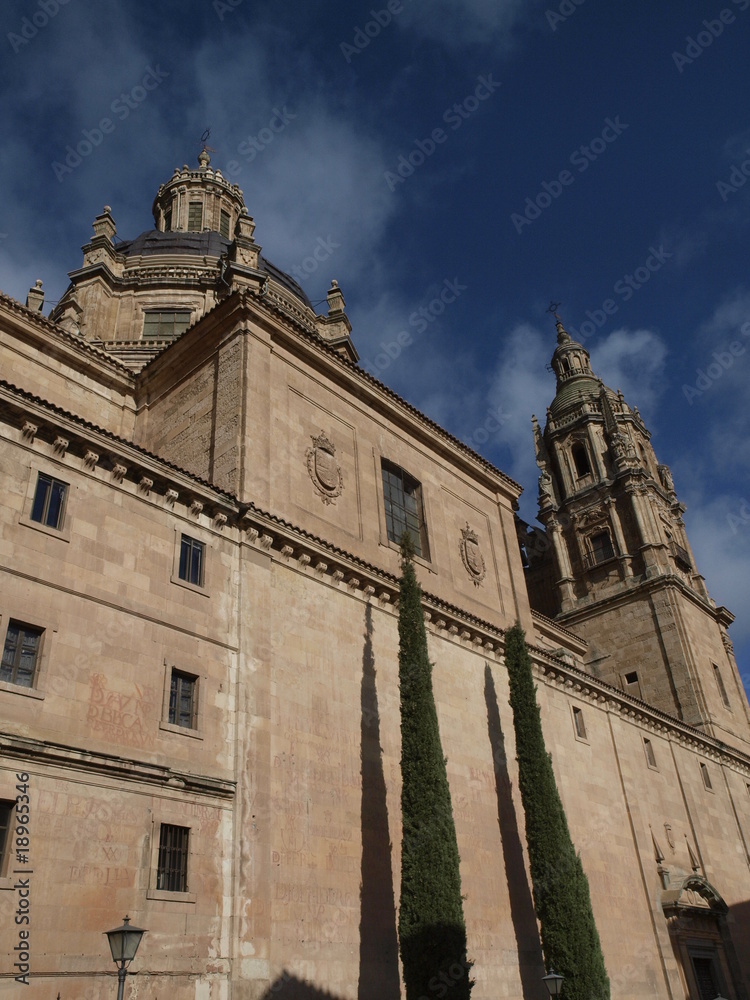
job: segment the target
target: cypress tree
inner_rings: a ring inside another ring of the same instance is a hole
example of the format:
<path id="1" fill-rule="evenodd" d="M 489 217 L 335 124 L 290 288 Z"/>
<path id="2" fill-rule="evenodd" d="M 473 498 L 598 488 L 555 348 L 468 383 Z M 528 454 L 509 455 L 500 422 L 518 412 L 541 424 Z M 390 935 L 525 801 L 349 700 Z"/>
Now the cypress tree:
<path id="1" fill-rule="evenodd" d="M 412 560 L 414 550 L 410 535 L 405 532 L 401 542 L 402 564 L 399 611 L 399 666 L 402 748 L 402 842 L 399 940 L 407 1000 L 442 998 L 449 1000 L 469 1000 L 471 985 L 466 950 L 466 934 L 462 903 L 457 842 L 445 762 L 441 746 L 420 592 Z"/>
<path id="2" fill-rule="evenodd" d="M 535 909 L 540 922 L 543 952 L 547 966 L 565 977 L 562 989 L 563 1000 L 610 1000 L 609 983 L 591 905 L 588 881 L 570 835 L 566 818 L 557 788 L 550 758 L 545 746 L 530 659 L 522 628 L 517 624 L 506 632 L 505 658 L 509 676 L 511 705 L 513 710 L 520 788 L 524 810 Z"/>

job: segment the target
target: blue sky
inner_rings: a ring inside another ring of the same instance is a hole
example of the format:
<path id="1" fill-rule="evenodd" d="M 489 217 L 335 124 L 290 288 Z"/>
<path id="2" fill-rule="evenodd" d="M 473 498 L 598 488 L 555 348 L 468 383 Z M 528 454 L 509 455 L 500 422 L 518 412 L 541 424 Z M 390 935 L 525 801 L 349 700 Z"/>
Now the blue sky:
<path id="1" fill-rule="evenodd" d="M 2 141 L 0 145 L 0 287 L 22 301 L 35 278 L 43 278 L 48 306 L 61 296 L 102 205 L 109 203 L 123 240 L 152 227 L 151 199 L 176 166 L 195 163 L 203 131 L 211 127 L 212 162 L 241 186 L 266 257 L 299 276 L 312 301 L 322 300 L 333 276 L 341 284 L 363 365 L 525 486 L 520 513 L 534 520 L 536 481 L 530 413 L 542 418 L 555 390 L 548 365 L 555 333 L 546 309 L 554 298 L 570 332 L 583 334 L 596 373 L 642 411 L 659 460 L 671 466 L 696 558 L 714 599 L 738 616 L 731 630 L 745 684 L 750 687 L 750 439 L 746 388 L 750 371 L 750 278 L 747 267 L 750 203 L 750 115 L 747 110 L 750 0 L 637 2 L 500 0 L 285 3 L 238 0 L 6 0 L 0 9 Z M 83 141 L 81 162 L 65 157 Z"/>

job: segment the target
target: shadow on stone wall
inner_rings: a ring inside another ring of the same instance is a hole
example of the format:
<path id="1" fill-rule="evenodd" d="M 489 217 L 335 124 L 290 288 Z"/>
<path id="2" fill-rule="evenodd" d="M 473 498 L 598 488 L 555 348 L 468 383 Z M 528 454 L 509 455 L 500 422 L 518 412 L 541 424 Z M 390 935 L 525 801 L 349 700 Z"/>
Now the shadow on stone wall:
<path id="1" fill-rule="evenodd" d="M 344 1000 L 335 994 L 316 988 L 308 982 L 300 979 L 284 970 L 263 994 L 261 1000 Z"/>
<path id="2" fill-rule="evenodd" d="M 360 956 L 358 1000 L 398 1000 L 400 993 L 397 923 L 391 861 L 391 846 L 389 833 L 386 790 L 380 741 L 380 726 L 372 636 L 372 610 L 368 603 L 365 608 L 365 626 L 361 691 L 361 769 L 362 783 L 361 816 L 362 846 L 360 904 Z"/>
<path id="3" fill-rule="evenodd" d="M 542 977 L 545 973 L 541 946 L 531 892 L 524 863 L 524 858 L 515 808 L 513 800 L 495 687 L 489 665 L 485 665 L 485 699 L 487 710 L 488 731 L 494 766 L 498 811 L 498 821 L 501 837 L 505 869 L 509 892 L 510 908 L 520 965 L 519 969 L 524 998 L 534 998 L 538 1000 Z"/>

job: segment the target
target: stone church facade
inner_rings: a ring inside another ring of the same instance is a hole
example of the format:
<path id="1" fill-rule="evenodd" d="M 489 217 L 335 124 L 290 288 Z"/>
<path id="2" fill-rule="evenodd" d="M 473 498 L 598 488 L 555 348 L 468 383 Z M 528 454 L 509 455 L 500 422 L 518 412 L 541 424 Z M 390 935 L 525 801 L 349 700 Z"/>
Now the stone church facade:
<path id="1" fill-rule="evenodd" d="M 519 620 L 530 644 L 545 735 L 574 841 L 582 856 L 615 1000 L 749 998 L 750 955 L 750 716 L 727 632 L 733 615 L 712 603 L 691 553 L 669 469 L 658 464 L 639 412 L 594 376 L 586 351 L 557 323 L 556 392 L 543 429 L 533 422 L 540 474 L 540 528 L 521 524 L 515 514 L 519 486 L 359 367 L 341 289 L 332 281 L 323 315 L 317 314 L 299 285 L 265 259 L 241 193 L 203 154 L 196 169 L 178 168 L 153 201 L 155 229 L 123 243 L 106 206 L 68 290 L 47 319 L 40 282 L 23 305 L 0 295 L 0 470 L 0 630 L 4 642 L 0 691 L 0 992 L 15 996 L 28 965 L 27 998 L 99 1000 L 112 995 L 115 973 L 103 933 L 128 916 L 146 932 L 126 986 L 137 997 L 212 1000 L 329 996 L 361 1000 L 400 996 L 396 932 L 400 839 L 400 754 L 397 615 L 399 535 L 407 527 L 415 538 L 439 720 L 456 822 L 475 999 L 544 996 L 542 959 L 529 882 L 503 650 L 505 629 Z"/>

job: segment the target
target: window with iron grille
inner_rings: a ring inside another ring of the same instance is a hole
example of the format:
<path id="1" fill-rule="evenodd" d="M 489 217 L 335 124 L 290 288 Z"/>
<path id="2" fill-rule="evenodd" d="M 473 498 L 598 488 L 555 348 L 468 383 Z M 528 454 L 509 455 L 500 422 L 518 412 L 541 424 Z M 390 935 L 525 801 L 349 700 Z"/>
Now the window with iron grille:
<path id="1" fill-rule="evenodd" d="M 188 212 L 188 230 L 192 232 L 198 231 L 202 231 L 203 225 L 203 207 L 202 202 L 190 202 Z"/>
<path id="2" fill-rule="evenodd" d="M 220 212 L 220 228 L 219 226 L 220 235 L 228 239 L 230 235 L 230 216 L 228 212 L 222 209 Z"/>
<path id="3" fill-rule="evenodd" d="M 171 892 L 187 892 L 187 883 L 189 828 L 182 827 L 169 824 L 161 824 L 160 833 L 156 889 Z"/>
<path id="4" fill-rule="evenodd" d="M 610 536 L 608 531 L 602 531 L 591 535 L 589 539 L 591 565 L 597 565 L 611 559 L 615 555 Z"/>
<path id="5" fill-rule="evenodd" d="M 203 587 L 205 544 L 183 534 L 181 540 L 179 571 L 179 578 L 198 587 Z"/>
<path id="6" fill-rule="evenodd" d="M 31 520 L 58 530 L 62 525 L 68 485 L 40 472 L 38 476 L 36 488 L 30 516 Z"/>
<path id="7" fill-rule="evenodd" d="M 10 833 L 12 826 L 15 806 L 15 802 L 11 800 L 0 800 L 0 877 L 5 875 L 9 866 L 9 862 L 11 839 Z"/>
<path id="8" fill-rule="evenodd" d="M 32 688 L 41 649 L 41 641 L 44 630 L 12 620 L 8 624 L 0 672 L 0 680 L 9 683 Z"/>
<path id="9" fill-rule="evenodd" d="M 426 527 L 424 519 L 421 484 L 400 468 L 383 459 L 382 466 L 383 491 L 387 532 L 389 540 L 399 543 L 404 532 L 408 531 L 412 538 L 416 554 L 429 559 Z"/>
<path id="10" fill-rule="evenodd" d="M 195 723 L 197 703 L 197 678 L 173 669 L 171 673 L 170 686 L 169 711 L 168 719 L 169 723 L 187 728 L 195 728 Z"/>
<path id="11" fill-rule="evenodd" d="M 150 311 L 145 314 L 143 333 L 143 340 L 160 340 L 172 338 L 184 332 L 190 324 L 190 311 L 181 310 L 177 311 Z"/>

